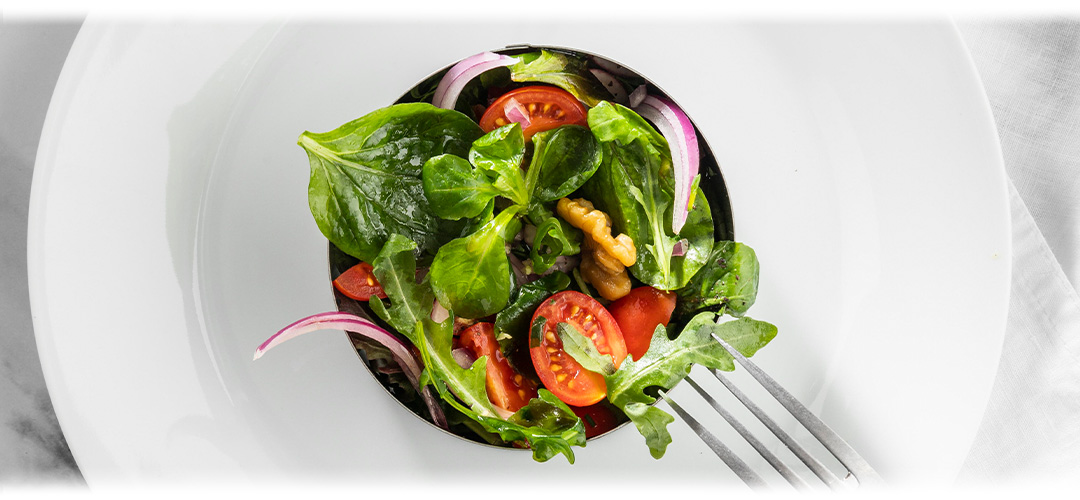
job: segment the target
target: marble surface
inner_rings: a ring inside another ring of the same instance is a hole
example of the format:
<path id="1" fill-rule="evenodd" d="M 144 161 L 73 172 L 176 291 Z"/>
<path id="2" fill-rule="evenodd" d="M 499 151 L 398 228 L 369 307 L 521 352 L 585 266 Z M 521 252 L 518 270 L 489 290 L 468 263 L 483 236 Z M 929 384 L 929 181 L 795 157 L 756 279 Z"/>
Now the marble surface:
<path id="1" fill-rule="evenodd" d="M 28 295 L 26 261 L 26 230 L 30 187 L 39 137 L 53 89 L 71 45 L 81 24 L 80 20 L 16 21 L 5 19 L 0 26 L 0 485 L 35 483 L 83 484 L 82 477 L 68 447 L 53 411 L 37 354 Z"/>
<path id="2" fill-rule="evenodd" d="M 36 21 L 0 20 L 0 486 L 54 484 L 79 486 L 84 484 L 55 417 L 37 356 L 27 290 L 26 259 L 26 224 L 30 185 L 38 140 L 54 84 L 80 25 L 79 19 Z M 1017 141 L 1017 137 L 1030 136 L 1049 144 L 1056 160 L 1075 167 L 1075 123 L 1056 119 L 1041 125 L 1017 118 L 1009 112 L 1016 109 L 1019 97 L 1061 104 L 1062 89 L 1053 84 L 1029 86 L 1024 81 L 1054 82 L 1046 64 L 1062 58 L 1074 58 L 1080 46 L 1080 22 L 1021 20 L 961 20 L 960 28 L 986 86 L 996 116 L 1010 175 L 1015 176 L 1027 157 L 1015 145 L 1032 143 Z M 1055 254 L 1068 270 L 1080 269 L 1078 254 L 1062 239 L 1075 233 L 1056 228 L 1047 214 L 1062 203 L 1046 197 L 1027 183 L 1016 183 L 1019 194 L 1033 209 L 1034 219 Z M 967 474 L 979 482 L 1017 468 L 1010 461 L 1025 458 L 1004 454 L 991 434 L 982 448 L 974 447 L 972 455 L 989 463 Z M 1018 59 L 1031 62 L 1023 67 L 1004 63 L 1003 53 L 1012 51 Z M 1052 40 L 1041 38 L 1048 28 L 1059 35 Z M 1017 88 L 1037 94 L 1017 97 Z M 1074 194 L 1071 185 L 1057 187 Z M 1023 410 L 1005 407 L 1012 413 Z"/>

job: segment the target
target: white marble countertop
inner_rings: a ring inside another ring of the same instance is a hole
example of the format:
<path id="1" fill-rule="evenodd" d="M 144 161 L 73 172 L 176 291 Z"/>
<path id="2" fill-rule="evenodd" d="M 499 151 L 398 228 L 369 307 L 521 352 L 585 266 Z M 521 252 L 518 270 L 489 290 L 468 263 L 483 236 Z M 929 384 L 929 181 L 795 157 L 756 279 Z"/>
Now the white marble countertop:
<path id="1" fill-rule="evenodd" d="M 80 20 L 16 21 L 0 20 L 0 320 L 0 485 L 84 484 L 55 417 L 36 352 L 27 286 L 26 259 L 27 206 L 37 146 L 52 90 L 80 24 Z M 1048 20 L 964 21 L 958 23 L 985 85 L 996 117 L 1007 169 L 1013 181 L 1014 226 L 1030 221 L 1033 237 L 1051 260 L 1051 269 L 1029 279 L 1038 280 L 1050 272 L 1065 278 L 1056 318 L 1077 310 L 1074 285 L 1080 277 L 1080 236 L 1072 216 L 1080 213 L 1080 199 L 1075 187 L 1080 179 L 1080 142 L 1075 141 L 1080 125 L 1080 97 L 1076 88 L 1080 75 L 1080 23 Z M 999 382 L 961 480 L 980 482 L 1028 477 L 1024 473 L 1078 453 L 1077 431 L 1059 437 L 1049 433 L 1036 443 L 1029 434 L 1021 444 L 1000 437 L 1017 418 L 1029 418 L 1037 431 L 1053 429 L 1064 415 L 1078 416 L 1080 409 L 1068 407 L 1035 414 L 1017 405 L 1017 395 L 1031 389 L 1010 377 L 1010 370 L 1025 370 L 1025 366 L 1003 361 Z M 1057 346 L 1073 341 L 1064 335 L 1077 329 L 1073 326 L 1050 329 L 1037 326 L 1014 296 L 1007 340 L 1015 348 L 1039 334 Z M 1078 400 L 1077 381 L 1061 385 L 1065 399 Z M 1047 377 L 1075 374 L 1056 368 Z M 1041 108 L 1032 112 L 1031 103 L 1037 103 Z"/>

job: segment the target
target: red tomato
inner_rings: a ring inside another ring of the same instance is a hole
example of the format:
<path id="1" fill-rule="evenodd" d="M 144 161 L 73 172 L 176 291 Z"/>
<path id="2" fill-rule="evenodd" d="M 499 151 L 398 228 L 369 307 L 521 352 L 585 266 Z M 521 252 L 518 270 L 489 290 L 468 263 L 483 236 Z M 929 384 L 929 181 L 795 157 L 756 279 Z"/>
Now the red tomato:
<path id="1" fill-rule="evenodd" d="M 529 126 L 523 128 L 524 137 L 528 142 L 535 133 L 571 124 L 587 126 L 587 109 L 573 95 L 566 91 L 555 87 L 541 86 L 527 86 L 505 93 L 491 104 L 481 118 L 479 124 L 483 131 L 488 132 L 511 123 L 506 114 L 515 108 L 529 119 Z"/>
<path id="2" fill-rule="evenodd" d="M 623 336 L 628 352 L 635 361 L 640 359 L 649 348 L 650 342 L 656 327 L 661 324 L 667 327 L 676 304 L 676 295 L 669 291 L 661 291 L 651 287 L 645 286 L 633 289 L 628 294 L 609 305 L 608 309 L 619 326 Z"/>
<path id="3" fill-rule="evenodd" d="M 586 438 L 591 438 L 607 432 L 617 427 L 620 422 L 610 404 L 605 402 L 601 402 L 585 407 L 570 406 L 571 410 L 583 421 L 586 433 Z"/>
<path id="4" fill-rule="evenodd" d="M 460 339 L 461 345 L 471 350 L 476 357 L 487 356 L 486 368 L 487 372 L 486 386 L 489 400 L 494 404 L 504 409 L 515 412 L 527 404 L 530 400 L 538 395 L 537 388 L 534 382 L 517 373 L 503 356 L 494 335 L 494 328 L 492 323 L 483 322 L 474 324 L 462 332 Z"/>
<path id="5" fill-rule="evenodd" d="M 562 343 L 557 332 L 557 324 L 563 322 L 571 324 L 584 335 L 590 338 L 599 352 L 611 356 L 616 367 L 620 366 L 626 355 L 626 348 L 619 327 L 609 312 L 598 302 L 587 295 L 574 291 L 562 291 L 545 300 L 537 309 L 532 319 L 533 325 L 540 316 L 546 319 L 541 332 L 530 331 L 530 346 L 537 338 L 540 344 L 530 348 L 533 365 L 541 381 L 547 389 L 568 405 L 589 406 L 602 400 L 606 394 L 606 385 L 603 375 L 586 370 L 562 349 Z"/>
<path id="6" fill-rule="evenodd" d="M 372 272 L 373 266 L 365 262 L 361 262 L 347 270 L 337 277 L 333 282 L 334 287 L 340 292 L 345 295 L 356 300 L 364 301 L 368 301 L 372 295 L 385 299 L 387 296 Z"/>

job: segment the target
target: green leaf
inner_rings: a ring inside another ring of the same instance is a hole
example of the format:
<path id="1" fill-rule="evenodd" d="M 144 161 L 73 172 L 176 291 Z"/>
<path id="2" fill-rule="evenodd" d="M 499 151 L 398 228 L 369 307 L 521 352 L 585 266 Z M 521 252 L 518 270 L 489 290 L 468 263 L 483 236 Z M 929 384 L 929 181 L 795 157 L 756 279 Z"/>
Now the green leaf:
<path id="1" fill-rule="evenodd" d="M 495 334 L 504 357 L 521 373 L 525 374 L 533 370 L 527 353 L 530 328 L 530 320 L 537 307 L 547 298 L 555 293 L 567 289 L 570 283 L 569 275 L 556 271 L 537 280 L 523 285 L 514 300 L 504 309 L 497 314 L 494 326 Z M 524 359 L 523 363 L 517 363 L 517 359 Z"/>
<path id="2" fill-rule="evenodd" d="M 308 190 L 309 207 L 321 232 L 341 250 L 366 262 L 373 260 L 390 236 L 396 233 L 418 242 L 420 249 L 433 254 L 439 247 L 446 229 L 427 203 L 420 177 L 422 167 L 429 158 L 445 153 L 464 155 L 473 141 L 483 134 L 478 125 L 461 113 L 440 109 L 425 103 L 408 103 L 380 109 L 326 133 L 303 132 L 297 143 L 307 151 L 311 172 Z"/>
<path id="3" fill-rule="evenodd" d="M 738 351 L 749 357 L 775 337 L 777 327 L 764 322 L 743 318 L 720 324 L 715 323 L 716 315 L 706 311 L 694 317 L 675 340 L 669 339 L 665 327 L 658 325 L 652 337 L 649 350 L 637 361 L 627 358 L 615 374 L 606 377 L 608 399 L 627 414 L 646 438 L 653 456 L 657 459 L 663 455 L 670 438 L 667 434 L 666 425 L 656 412 L 664 413 L 658 409 L 647 410 L 638 405 L 650 405 L 657 400 L 645 391 L 652 386 L 666 390 L 671 389 L 688 374 L 692 365 L 697 364 L 716 369 L 730 371 L 734 369 L 734 362 L 728 353 L 711 336 L 715 335 L 730 344 Z"/>
<path id="4" fill-rule="evenodd" d="M 434 213 L 442 218 L 455 220 L 475 217 L 481 214 L 492 199 L 500 194 L 484 171 L 473 167 L 466 159 L 453 155 L 445 154 L 430 158 L 424 164 L 422 178 L 424 192 Z"/>
<path id="5" fill-rule="evenodd" d="M 373 296 L 369 303 L 370 308 L 390 326 L 407 337 L 415 346 L 421 339 L 412 337 L 415 332 L 414 326 L 417 322 L 430 317 L 433 305 L 434 297 L 426 278 L 418 284 L 415 279 L 416 269 L 414 253 L 416 243 L 398 234 L 393 234 L 372 263 L 374 274 L 387 296 L 391 306 L 386 306 L 383 301 Z"/>
<path id="6" fill-rule="evenodd" d="M 694 202 L 680 235 L 675 235 L 671 228 L 674 186 L 670 153 L 664 138 L 643 119 L 629 108 L 605 102 L 588 111 L 590 128 L 602 144 L 603 158 L 600 167 L 582 188 L 586 198 L 612 218 L 613 233 L 624 233 L 632 238 L 638 251 L 637 260 L 629 271 L 639 280 L 658 289 L 671 290 L 682 288 L 705 263 L 713 244 L 713 224 L 708 202 L 699 187 L 695 192 Z M 674 245 L 681 238 L 687 238 L 688 248 L 684 256 L 672 256 Z"/>
<path id="7" fill-rule="evenodd" d="M 675 314 L 677 318 L 687 317 L 700 310 L 722 310 L 736 317 L 743 316 L 756 300 L 759 278 L 759 264 L 754 250 L 745 244 L 728 241 L 716 241 L 705 265 L 690 281 L 686 286 L 677 291 L 678 299 Z"/>
<path id="8" fill-rule="evenodd" d="M 525 144 L 521 126 L 517 123 L 512 123 L 487 133 L 473 143 L 469 153 L 469 162 L 487 173 L 489 178 L 493 179 L 493 187 L 504 196 L 525 207 L 529 202 L 530 192 L 527 188 L 521 168 L 525 151 Z"/>
<path id="9" fill-rule="evenodd" d="M 582 58 L 558 52 L 544 50 L 539 52 L 529 53 L 518 56 L 519 62 L 510 67 L 512 81 L 520 82 L 540 82 L 555 85 L 571 93 L 588 106 L 595 106 L 605 99 L 610 98 L 610 94 L 596 78 L 587 70 L 586 61 Z"/>
<path id="10" fill-rule="evenodd" d="M 570 256 L 580 253 L 581 232 L 561 219 L 552 216 L 543 220 L 537 227 L 530 252 L 530 256 L 535 272 L 542 273 L 551 267 L 559 256 Z"/>
<path id="11" fill-rule="evenodd" d="M 554 201 L 569 195 L 583 185 L 596 171 L 602 161 L 602 152 L 598 141 L 588 128 L 575 125 L 566 125 L 557 128 L 537 133 L 532 137 L 534 152 L 529 168 L 529 178 L 536 176 L 536 180 L 529 184 L 533 192 L 533 202 L 544 203 Z"/>
<path id="12" fill-rule="evenodd" d="M 607 376 L 614 374 L 616 370 L 610 355 L 605 355 L 599 352 L 592 340 L 580 333 L 578 329 L 569 323 L 561 322 L 556 325 L 556 329 L 562 344 L 563 350 L 579 363 L 584 369 Z"/>
<path id="13" fill-rule="evenodd" d="M 505 242 L 520 228 L 520 223 L 515 217 L 520 208 L 515 206 L 508 208 L 471 235 L 453 240 L 439 249 L 431 266 L 429 275 L 435 295 L 443 306 L 452 311 L 455 315 L 467 318 L 480 318 L 496 313 L 505 307 L 509 300 L 511 288 L 509 278 L 510 270 L 505 251 Z"/>

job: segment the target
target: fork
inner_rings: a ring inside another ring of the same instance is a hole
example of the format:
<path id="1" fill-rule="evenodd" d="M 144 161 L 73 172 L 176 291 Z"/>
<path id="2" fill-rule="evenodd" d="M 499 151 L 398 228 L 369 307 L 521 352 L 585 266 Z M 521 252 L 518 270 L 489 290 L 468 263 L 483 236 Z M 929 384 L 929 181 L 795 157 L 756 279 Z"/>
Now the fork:
<path id="1" fill-rule="evenodd" d="M 885 484 L 880 476 L 850 445 L 767 374 L 725 341 L 713 335 L 714 339 L 759 383 L 786 409 L 847 469 L 849 477 L 854 477 L 859 487 Z M 797 442 L 744 393 L 734 385 L 730 379 L 714 369 L 708 370 L 801 461 L 818 478 L 833 490 L 852 488 L 851 481 L 838 477 Z M 669 394 L 661 391 L 661 395 L 676 413 L 729 468 L 751 488 L 760 489 L 769 486 L 764 479 L 671 398 Z M 809 485 L 773 453 L 739 421 L 688 375 L 685 380 L 715 410 L 793 487 L 802 490 L 808 489 Z"/>

